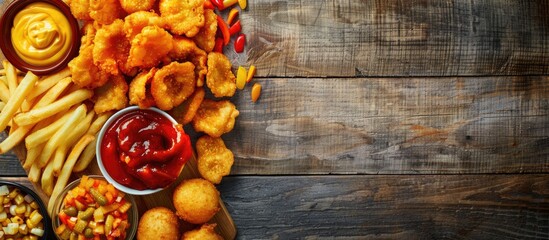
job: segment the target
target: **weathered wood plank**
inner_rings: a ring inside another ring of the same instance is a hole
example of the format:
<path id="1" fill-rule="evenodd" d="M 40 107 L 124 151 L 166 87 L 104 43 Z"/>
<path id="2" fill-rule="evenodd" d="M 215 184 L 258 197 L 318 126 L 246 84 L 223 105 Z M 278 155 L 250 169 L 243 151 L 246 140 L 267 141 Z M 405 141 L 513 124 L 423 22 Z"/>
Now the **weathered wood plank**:
<path id="1" fill-rule="evenodd" d="M 404 176 L 386 175 L 384 176 L 353 176 L 265 177 L 245 176 L 225 178 L 220 186 L 220 191 L 239 230 L 237 239 L 250 239 L 545 239 L 549 238 L 549 177 L 545 175 L 478 175 L 466 176 L 458 175 Z"/>
<path id="2" fill-rule="evenodd" d="M 499 0 L 477 1 L 456 0 L 446 1 L 421 0 L 417 1 L 383 0 L 367 1 L 309 0 L 252 1 L 245 12 L 239 16 L 248 40 L 244 54 L 235 54 L 232 47 L 226 49 L 235 65 L 255 64 L 258 68 L 258 76 L 403 76 L 456 76 L 549 74 L 549 3 L 545 1 L 503 1 Z"/>
<path id="3" fill-rule="evenodd" d="M 292 78 L 261 79 L 263 90 L 260 101 L 250 105 L 249 88 L 238 92 L 235 101 L 241 112 L 234 130 L 223 137 L 236 158 L 232 174 L 305 174 L 346 173 L 427 174 L 454 173 L 496 173 L 547 172 L 549 168 L 549 77 L 471 77 L 467 78 L 346 78 L 342 79 Z"/>
<path id="4" fill-rule="evenodd" d="M 4 154 L 0 154 L 0 176 L 26 176 L 26 173 L 22 167 L 14 152 L 12 151 L 8 151 L 10 152 Z M 7 136 L 8 135 L 4 132 L 0 132 L 0 141 L 3 141 Z"/>

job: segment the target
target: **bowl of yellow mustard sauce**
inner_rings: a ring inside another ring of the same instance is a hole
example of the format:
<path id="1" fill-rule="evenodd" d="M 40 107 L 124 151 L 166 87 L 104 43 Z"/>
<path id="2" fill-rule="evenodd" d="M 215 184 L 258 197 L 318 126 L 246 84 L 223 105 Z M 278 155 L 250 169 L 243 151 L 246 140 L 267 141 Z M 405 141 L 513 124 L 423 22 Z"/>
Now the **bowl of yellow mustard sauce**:
<path id="1" fill-rule="evenodd" d="M 45 75 L 54 73 L 66 67 L 69 61 L 77 55 L 80 44 L 80 38 L 78 21 L 72 15 L 70 9 L 65 3 L 60 0 L 15 0 L 7 7 L 0 20 L 0 48 L 8 61 L 10 62 L 21 71 L 30 71 L 38 75 Z"/>

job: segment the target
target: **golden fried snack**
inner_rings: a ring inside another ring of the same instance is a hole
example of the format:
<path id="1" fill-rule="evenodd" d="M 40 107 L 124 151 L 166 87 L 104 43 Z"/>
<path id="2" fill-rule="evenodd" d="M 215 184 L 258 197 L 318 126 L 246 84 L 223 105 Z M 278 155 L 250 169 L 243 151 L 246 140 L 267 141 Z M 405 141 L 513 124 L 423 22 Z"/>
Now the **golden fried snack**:
<path id="1" fill-rule="evenodd" d="M 205 94 L 205 90 L 202 88 L 197 88 L 191 96 L 181 104 L 173 108 L 169 113 L 177 121 L 181 124 L 185 125 L 191 122 L 194 117 L 204 98 Z"/>
<path id="2" fill-rule="evenodd" d="M 161 68 L 154 74 L 151 85 L 151 93 L 155 101 L 157 107 L 163 110 L 170 110 L 174 107 L 180 104 L 194 92 L 195 88 L 195 82 L 194 65 L 189 62 L 181 63 L 173 62 L 168 65 Z"/>
<path id="3" fill-rule="evenodd" d="M 128 104 L 127 91 L 128 93 L 128 86 L 123 76 L 121 75 L 113 75 L 106 84 L 101 87 L 95 89 L 94 94 L 95 103 L 94 108 L 95 112 L 98 114 L 113 110 L 119 110 L 125 108 Z"/>
<path id="4" fill-rule="evenodd" d="M 129 96 L 130 104 L 137 105 L 141 108 L 146 108 L 154 106 L 155 102 L 150 90 L 151 83 L 152 79 L 158 69 L 153 68 L 148 71 L 144 71 L 140 73 L 131 81 L 129 91 Z"/>
<path id="5" fill-rule="evenodd" d="M 217 23 L 217 16 L 214 11 L 215 10 L 209 9 L 204 9 L 205 24 L 198 33 L 193 39 L 198 46 L 202 49 L 208 53 L 212 51 L 215 45 L 215 38 L 218 26 Z"/>
<path id="6" fill-rule="evenodd" d="M 214 229 L 217 225 L 217 224 L 213 223 L 215 224 L 203 224 L 199 229 L 195 229 L 184 233 L 182 237 L 181 236 L 181 240 L 225 240 L 220 235 L 216 233 Z"/>
<path id="7" fill-rule="evenodd" d="M 89 6 L 90 12 L 89 14 L 91 18 L 101 24 L 111 24 L 114 20 L 124 17 L 125 13 L 120 5 L 119 0 L 89 0 Z"/>
<path id="8" fill-rule="evenodd" d="M 178 220 L 176 215 L 172 211 L 167 208 L 163 207 L 157 207 L 148 210 L 144 213 L 139 222 L 138 226 L 137 235 L 137 239 L 140 240 L 162 239 L 163 240 L 177 240 L 179 236 L 178 224 Z"/>
<path id="9" fill-rule="evenodd" d="M 83 36 L 81 42 L 80 50 L 79 51 L 79 55 L 69 62 L 68 66 L 72 75 L 72 81 L 80 87 L 95 88 L 104 85 L 108 80 L 109 74 L 100 70 L 93 62 L 93 51 L 94 47 L 93 40 L 94 35 L 90 33 Z"/>
<path id="10" fill-rule="evenodd" d="M 141 33 L 142 29 L 147 26 L 157 26 L 162 28 L 164 27 L 164 23 L 163 19 L 154 12 L 144 11 L 139 11 L 131 14 L 125 17 L 124 22 L 124 30 L 128 39 L 133 39 L 137 34 Z M 129 1 L 127 0 L 120 0 L 123 1 Z"/>
<path id="11" fill-rule="evenodd" d="M 176 210 L 176 215 L 187 222 L 195 224 L 202 224 L 208 222 L 220 209 L 219 200 L 220 202 L 220 195 L 214 185 L 208 181 L 200 178 L 184 180 L 181 184 L 176 187 L 173 193 L 173 203 Z"/>
<path id="12" fill-rule="evenodd" d="M 204 25 L 205 21 L 204 14 L 204 0 L 160 0 L 159 5 L 159 9 L 162 18 L 164 18 L 168 28 L 173 34 L 180 35 L 184 35 L 188 37 L 194 37 Z"/>
<path id="13" fill-rule="evenodd" d="M 66 5 L 69 5 L 72 15 L 77 19 L 84 20 L 89 21 L 87 20 L 92 20 L 89 13 L 90 12 L 89 5 L 90 0 L 72 0 Z"/>
<path id="14" fill-rule="evenodd" d="M 152 9 L 153 5 L 155 4 L 156 0 L 119 0 L 121 6 L 124 11 L 128 13 L 132 13 L 140 11 L 147 11 L 151 9 Z"/>
<path id="15" fill-rule="evenodd" d="M 235 118 L 239 115 L 239 111 L 238 111 L 233 103 L 227 100 L 216 101 L 208 99 L 204 99 L 201 104 L 195 116 L 192 121 L 193 127 L 197 132 L 203 132 L 207 134 L 212 137 L 219 137 L 223 134 L 228 132 L 232 130 L 234 126 L 235 122 Z"/>
<path id="16" fill-rule="evenodd" d="M 124 22 L 118 18 L 114 22 L 108 25 L 104 25 L 99 29 L 98 29 L 94 39 L 94 43 L 93 54 L 94 64 L 98 66 L 102 70 L 110 74 L 115 75 L 121 74 L 120 73 L 119 69 L 124 69 L 123 73 L 131 72 L 130 68 L 126 64 L 130 47 L 130 43 L 127 39 L 123 30 Z"/>
<path id="17" fill-rule="evenodd" d="M 193 41 L 187 38 L 181 37 L 173 37 L 173 49 L 168 54 L 170 59 L 182 62 L 187 61 L 192 62 L 195 66 L 195 73 L 197 77 L 197 86 L 202 87 L 204 83 L 204 77 L 206 76 L 207 70 L 206 64 L 207 60 L 207 53 L 203 50 L 198 47 Z"/>
<path id="18" fill-rule="evenodd" d="M 215 97 L 231 97 L 235 94 L 236 88 L 235 77 L 231 70 L 231 64 L 228 58 L 224 54 L 215 52 L 208 53 L 207 64 L 207 68 L 206 83 Z"/>
<path id="19" fill-rule="evenodd" d="M 203 178 L 215 184 L 219 184 L 224 176 L 229 175 L 232 166 L 234 162 L 234 158 L 233 154 L 225 145 L 221 138 L 214 138 L 206 135 L 201 137 L 197 140 L 196 147 L 198 158 L 198 170 Z"/>
<path id="20" fill-rule="evenodd" d="M 139 67 L 143 69 L 151 68 L 157 66 L 160 62 L 173 48 L 173 40 L 172 35 L 163 29 L 157 26 L 147 26 L 142 29 L 143 30 L 131 40 L 131 46 L 128 59 L 129 66 L 134 67 Z"/>

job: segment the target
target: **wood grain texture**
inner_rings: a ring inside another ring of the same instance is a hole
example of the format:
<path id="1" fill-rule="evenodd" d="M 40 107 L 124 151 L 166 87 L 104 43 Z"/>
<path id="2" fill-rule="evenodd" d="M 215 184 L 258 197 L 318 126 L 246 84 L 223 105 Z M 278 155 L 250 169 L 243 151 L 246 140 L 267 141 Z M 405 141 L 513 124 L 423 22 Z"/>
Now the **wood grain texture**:
<path id="1" fill-rule="evenodd" d="M 456 175 L 436 176 L 392 175 L 374 176 L 292 176 L 270 177 L 242 176 L 225 178 L 219 188 L 239 230 L 237 239 L 423 239 L 549 239 L 549 178 L 545 175 L 474 175 L 470 176 Z"/>
<path id="2" fill-rule="evenodd" d="M 346 174 L 418 174 L 547 172 L 549 168 L 549 77 L 478 77 L 456 78 L 278 78 L 257 80 L 263 85 L 262 96 L 256 104 L 250 104 L 249 88 L 236 94 L 235 101 L 241 113 L 232 132 L 223 136 L 227 145 L 236 155 L 232 174 L 325 174 L 329 173 Z"/>
<path id="3" fill-rule="evenodd" d="M 245 54 L 235 54 L 232 47 L 226 49 L 235 66 L 254 64 L 258 67 L 257 76 L 305 76 L 309 77 L 328 76 L 468 76 L 491 75 L 536 75 L 549 74 L 549 3 L 543 0 L 523 1 L 516 0 L 506 1 L 498 0 L 476 1 L 457 0 L 445 1 L 426 0 L 412 1 L 388 0 L 356 1 L 322 0 L 283 0 L 279 1 L 262 0 L 250 2 L 248 9 L 240 15 L 244 33 L 248 35 Z"/>

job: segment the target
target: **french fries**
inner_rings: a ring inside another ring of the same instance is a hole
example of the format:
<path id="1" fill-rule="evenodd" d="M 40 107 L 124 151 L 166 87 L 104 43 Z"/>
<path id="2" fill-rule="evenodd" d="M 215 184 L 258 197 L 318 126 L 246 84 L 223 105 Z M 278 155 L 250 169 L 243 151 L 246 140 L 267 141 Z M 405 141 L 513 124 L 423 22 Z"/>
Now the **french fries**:
<path id="1" fill-rule="evenodd" d="M 72 172 L 85 170 L 95 156 L 95 142 L 96 134 L 112 114 L 112 112 L 97 115 L 87 101 L 93 96 L 93 90 L 81 88 L 72 82 L 68 68 L 50 76 L 39 77 L 30 72 L 24 74 L 15 69 L 8 61 L 2 61 L 4 69 L 0 69 L 0 130 L 4 131 L 9 127 L 9 133 L 7 138 L 0 142 L 0 153 L 4 153 L 23 142 L 27 153 L 22 166 L 28 171 L 28 177 L 30 181 L 40 184 L 44 193 L 49 196 L 53 195 L 51 199 L 65 188 Z M 54 202 L 50 201 L 50 205 Z"/>

